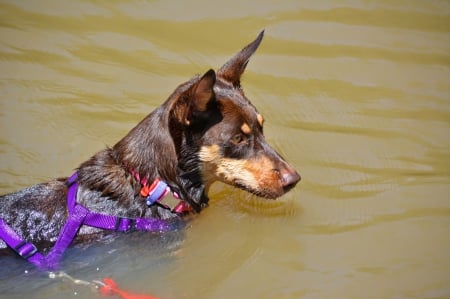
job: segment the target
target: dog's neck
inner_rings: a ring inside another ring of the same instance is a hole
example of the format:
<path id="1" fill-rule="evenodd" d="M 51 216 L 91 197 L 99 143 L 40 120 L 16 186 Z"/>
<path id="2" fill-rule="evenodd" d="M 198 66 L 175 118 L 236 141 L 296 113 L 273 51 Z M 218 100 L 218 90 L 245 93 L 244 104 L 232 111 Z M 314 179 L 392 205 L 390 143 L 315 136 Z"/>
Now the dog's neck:
<path id="1" fill-rule="evenodd" d="M 177 159 L 175 149 L 167 127 L 167 118 L 162 108 L 158 108 L 146 117 L 137 125 L 121 140 L 112 148 L 117 155 L 120 163 L 128 170 L 132 169 L 139 174 L 140 177 L 152 181 L 156 178 L 160 178 L 170 183 L 176 183 L 176 177 Z"/>
<path id="2" fill-rule="evenodd" d="M 125 169 L 137 172 L 140 177 L 145 179 L 150 182 L 158 178 L 164 180 L 170 187 L 174 191 L 180 194 L 183 199 L 189 202 L 195 211 L 199 211 L 207 205 L 208 199 L 205 193 L 205 188 L 200 174 L 199 165 L 197 154 L 198 150 L 190 141 L 191 137 L 179 126 L 174 125 L 170 120 L 167 106 L 171 103 L 166 103 L 166 105 L 161 106 L 146 117 L 112 148 L 117 155 L 118 159 Z"/>

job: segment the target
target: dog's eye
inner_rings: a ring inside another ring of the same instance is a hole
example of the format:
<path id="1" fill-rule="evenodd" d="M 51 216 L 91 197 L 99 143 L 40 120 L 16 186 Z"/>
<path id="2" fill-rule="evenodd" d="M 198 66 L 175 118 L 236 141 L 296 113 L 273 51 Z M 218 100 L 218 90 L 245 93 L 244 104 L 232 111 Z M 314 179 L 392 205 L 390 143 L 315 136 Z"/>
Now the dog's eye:
<path id="1" fill-rule="evenodd" d="M 235 135 L 231 138 L 231 143 L 232 143 L 236 145 L 241 143 L 245 141 L 246 138 L 245 137 L 243 134 L 240 133 Z"/>

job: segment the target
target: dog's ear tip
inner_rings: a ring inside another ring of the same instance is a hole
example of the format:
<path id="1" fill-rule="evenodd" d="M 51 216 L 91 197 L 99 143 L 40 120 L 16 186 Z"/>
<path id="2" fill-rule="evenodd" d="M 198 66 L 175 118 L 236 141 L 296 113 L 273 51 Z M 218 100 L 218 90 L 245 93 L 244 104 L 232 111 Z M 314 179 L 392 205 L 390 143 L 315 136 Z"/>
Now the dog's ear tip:
<path id="1" fill-rule="evenodd" d="M 205 92 L 205 91 L 212 92 L 213 85 L 215 84 L 216 78 L 216 73 L 213 69 L 209 69 L 200 79 L 197 84 L 196 89 L 196 91 Z"/>
<path id="2" fill-rule="evenodd" d="M 214 81 L 216 80 L 216 73 L 214 69 L 209 69 L 202 77 L 202 79 L 207 78 L 208 78 Z"/>
<path id="3" fill-rule="evenodd" d="M 260 32 L 257 37 L 257 39 L 262 39 L 263 38 L 265 34 L 265 30 L 267 29 L 263 28 Z"/>
<path id="4" fill-rule="evenodd" d="M 215 76 L 216 74 L 215 70 L 214 69 L 210 69 L 204 74 L 210 76 Z"/>
<path id="5" fill-rule="evenodd" d="M 250 58 L 258 48 L 264 36 L 265 30 L 264 28 L 253 41 L 246 46 L 225 63 L 218 71 L 218 76 L 232 83 L 236 86 L 240 86 L 240 78 L 244 71 L 248 63 Z"/>

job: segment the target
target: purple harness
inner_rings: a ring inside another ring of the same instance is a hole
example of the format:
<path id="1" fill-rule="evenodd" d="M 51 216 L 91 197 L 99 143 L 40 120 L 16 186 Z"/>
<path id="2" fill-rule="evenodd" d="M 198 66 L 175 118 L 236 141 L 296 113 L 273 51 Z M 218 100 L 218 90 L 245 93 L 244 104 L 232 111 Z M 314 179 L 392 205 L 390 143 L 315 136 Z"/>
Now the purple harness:
<path id="1" fill-rule="evenodd" d="M 4 220 L 0 218 L 0 238 L 13 250 L 20 256 L 41 269 L 53 269 L 58 267 L 59 260 L 64 252 L 69 246 L 75 237 L 82 225 L 86 225 L 102 229 L 126 233 L 134 231 L 167 231 L 172 228 L 168 223 L 160 219 L 144 218 L 129 218 L 114 216 L 91 212 L 86 208 L 76 202 L 76 198 L 78 186 L 76 171 L 68 180 L 68 192 L 67 196 L 68 218 L 54 246 L 46 256 L 39 253 L 35 245 L 26 241 L 17 234 Z M 165 192 L 167 185 L 161 181 L 158 183 L 166 186 L 163 188 L 156 188 L 157 191 L 148 196 L 158 199 L 165 195 L 160 192 Z"/>

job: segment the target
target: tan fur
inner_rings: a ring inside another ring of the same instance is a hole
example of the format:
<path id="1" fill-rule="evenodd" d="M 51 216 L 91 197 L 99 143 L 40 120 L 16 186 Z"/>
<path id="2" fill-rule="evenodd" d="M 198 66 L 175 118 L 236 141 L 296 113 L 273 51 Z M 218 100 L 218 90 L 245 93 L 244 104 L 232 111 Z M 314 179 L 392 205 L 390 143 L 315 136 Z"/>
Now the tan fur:
<path id="1" fill-rule="evenodd" d="M 264 121 L 264 119 L 262 115 L 260 114 L 257 115 L 257 120 L 261 127 L 263 127 Z"/>
<path id="2" fill-rule="evenodd" d="M 244 123 L 241 127 L 241 131 L 245 134 L 249 134 L 251 133 L 251 129 L 249 125 L 246 123 Z"/>
<path id="3" fill-rule="evenodd" d="M 204 146 L 200 149 L 199 156 L 200 159 L 203 163 L 203 172 L 205 181 L 213 181 L 218 180 L 233 185 L 237 182 L 248 189 L 257 191 L 263 189 L 270 191 L 271 188 L 279 188 L 279 182 L 277 174 L 271 170 L 274 168 L 273 162 L 269 159 L 263 156 L 250 160 L 242 160 L 223 157 L 220 153 L 220 147 L 217 145 L 211 145 L 209 146 Z M 214 173 L 214 177 L 210 175 Z"/>

